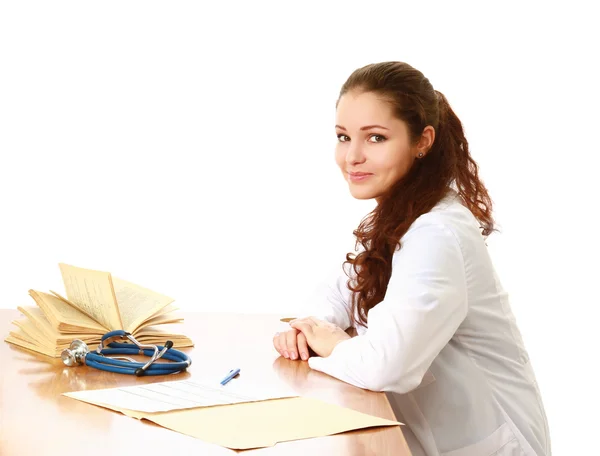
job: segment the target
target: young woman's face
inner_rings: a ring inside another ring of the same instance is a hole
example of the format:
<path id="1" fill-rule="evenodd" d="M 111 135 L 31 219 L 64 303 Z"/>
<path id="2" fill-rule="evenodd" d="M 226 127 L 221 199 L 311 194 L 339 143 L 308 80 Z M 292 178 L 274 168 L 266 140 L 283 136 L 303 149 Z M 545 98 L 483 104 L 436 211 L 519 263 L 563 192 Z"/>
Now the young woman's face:
<path id="1" fill-rule="evenodd" d="M 376 199 L 407 173 L 420 152 L 425 153 L 430 143 L 421 139 L 418 144 L 411 145 L 407 126 L 404 121 L 398 119 L 394 116 L 390 105 L 372 92 L 348 92 L 341 97 L 337 107 L 335 128 L 338 141 L 335 154 L 336 162 L 349 185 L 350 192 L 356 199 Z M 427 126 L 423 136 L 431 136 L 433 129 Z"/>

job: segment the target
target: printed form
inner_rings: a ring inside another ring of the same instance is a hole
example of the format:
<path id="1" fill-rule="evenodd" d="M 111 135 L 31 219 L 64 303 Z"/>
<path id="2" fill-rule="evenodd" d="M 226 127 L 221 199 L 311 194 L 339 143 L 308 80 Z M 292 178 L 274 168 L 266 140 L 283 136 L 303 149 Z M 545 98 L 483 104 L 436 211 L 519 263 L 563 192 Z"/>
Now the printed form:
<path id="1" fill-rule="evenodd" d="M 256 385 L 246 385 L 240 382 L 230 382 L 225 386 L 209 384 L 191 380 L 183 380 L 124 387 L 63 393 L 66 396 L 86 402 L 102 404 L 120 409 L 125 409 L 143 412 L 162 412 L 200 407 L 233 404 L 291 397 L 296 397 L 298 395 L 269 391 Z"/>

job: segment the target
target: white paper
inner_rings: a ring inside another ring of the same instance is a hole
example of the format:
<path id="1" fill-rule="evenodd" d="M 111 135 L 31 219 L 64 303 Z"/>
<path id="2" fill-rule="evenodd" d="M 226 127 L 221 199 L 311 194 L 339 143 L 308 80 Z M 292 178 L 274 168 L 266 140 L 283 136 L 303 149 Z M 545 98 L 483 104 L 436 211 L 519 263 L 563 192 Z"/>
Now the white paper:
<path id="1" fill-rule="evenodd" d="M 173 410 L 251 402 L 297 396 L 293 394 L 289 394 L 266 389 L 256 385 L 248 385 L 234 379 L 225 385 L 213 384 L 191 380 L 174 381 L 106 389 L 62 393 L 66 396 L 88 402 L 100 403 L 117 408 L 145 412 L 163 412 Z"/>

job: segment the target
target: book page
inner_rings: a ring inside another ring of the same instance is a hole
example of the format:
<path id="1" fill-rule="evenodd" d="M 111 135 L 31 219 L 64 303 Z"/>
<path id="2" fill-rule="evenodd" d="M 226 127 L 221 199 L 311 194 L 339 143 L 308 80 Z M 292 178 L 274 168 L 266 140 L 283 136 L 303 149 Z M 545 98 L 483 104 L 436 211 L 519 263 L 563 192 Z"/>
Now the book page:
<path id="1" fill-rule="evenodd" d="M 5 339 L 5 341 L 14 345 L 33 351 L 37 352 L 50 357 L 56 357 L 56 352 L 52 349 L 38 344 L 19 328 L 17 327 L 15 331 L 11 331 Z"/>
<path id="2" fill-rule="evenodd" d="M 68 326 L 77 331 L 84 331 L 88 330 L 96 334 L 103 334 L 108 331 L 106 328 L 74 307 L 55 296 L 47 293 L 30 290 L 29 293 L 49 320 L 53 325 L 55 330 L 60 331 L 62 326 Z"/>
<path id="3" fill-rule="evenodd" d="M 44 335 L 44 337 L 51 342 L 53 346 L 57 347 L 61 345 L 69 344 L 75 339 L 80 339 L 87 343 L 87 341 L 99 341 L 104 331 L 96 332 L 79 332 L 67 333 L 61 332 L 53 327 L 44 314 L 38 307 L 22 307 L 20 306 L 16 308 Z"/>
<path id="4" fill-rule="evenodd" d="M 54 348 L 52 341 L 45 336 L 35 325 L 34 323 L 27 319 L 23 319 L 19 320 L 16 320 L 11 323 L 20 328 L 31 340 L 35 345 L 39 345 L 48 349 Z"/>
<path id="5" fill-rule="evenodd" d="M 32 307 L 28 306 L 24 307 L 18 306 L 17 308 L 28 320 L 32 322 L 41 333 L 49 340 L 56 340 L 62 335 L 58 330 L 54 329 L 46 317 L 43 311 L 38 307 Z"/>
<path id="6" fill-rule="evenodd" d="M 178 307 L 172 304 L 169 304 L 169 305 L 165 307 L 153 315 L 148 318 L 147 320 L 163 315 L 180 310 Z"/>
<path id="7" fill-rule="evenodd" d="M 163 295 L 124 280 L 114 277 L 112 280 L 123 324 L 123 329 L 128 332 L 132 333 L 146 320 L 173 302 L 172 298 Z"/>
<path id="8" fill-rule="evenodd" d="M 155 326 L 174 323 L 182 323 L 184 319 L 182 316 L 173 314 L 174 315 L 168 314 L 160 314 L 156 316 L 149 319 L 145 321 L 140 325 L 136 329 L 136 331 L 144 327 L 151 326 Z"/>
<path id="9" fill-rule="evenodd" d="M 122 323 L 110 273 L 80 268 L 60 263 L 59 263 L 68 300 L 83 312 L 110 330 L 115 330 L 124 329 Z"/>

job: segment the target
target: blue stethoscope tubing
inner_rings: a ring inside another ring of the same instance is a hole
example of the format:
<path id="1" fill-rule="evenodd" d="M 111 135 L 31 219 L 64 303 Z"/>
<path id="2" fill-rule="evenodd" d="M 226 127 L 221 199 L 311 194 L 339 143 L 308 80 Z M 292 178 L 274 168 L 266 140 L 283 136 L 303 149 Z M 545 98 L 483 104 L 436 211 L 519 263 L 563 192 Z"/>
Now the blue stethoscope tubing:
<path id="1" fill-rule="evenodd" d="M 89 352 L 85 357 L 85 364 L 98 369 L 116 373 L 138 375 L 163 375 L 180 372 L 186 370 L 191 364 L 191 359 L 184 353 L 172 348 L 173 343 L 169 341 L 163 346 L 156 346 L 159 352 L 166 350 L 160 357 L 173 362 L 165 363 L 151 363 L 143 372 L 139 372 L 146 363 L 125 361 L 107 357 L 103 355 L 143 355 L 151 357 L 156 353 L 153 349 L 142 349 L 129 343 L 125 343 L 111 342 L 106 346 L 110 348 L 102 348 L 100 353 L 94 352 Z M 110 338 L 127 335 L 124 331 L 112 331 L 102 336 L 102 342 Z"/>

